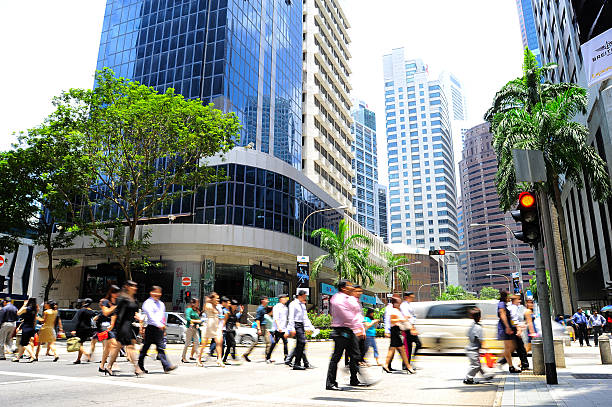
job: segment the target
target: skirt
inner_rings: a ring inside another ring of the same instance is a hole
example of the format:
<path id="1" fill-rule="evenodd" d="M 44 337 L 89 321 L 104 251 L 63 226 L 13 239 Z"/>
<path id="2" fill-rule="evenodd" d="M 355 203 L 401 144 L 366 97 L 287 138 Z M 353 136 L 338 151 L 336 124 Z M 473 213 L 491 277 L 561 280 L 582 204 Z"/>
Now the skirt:
<path id="1" fill-rule="evenodd" d="M 56 341 L 56 337 L 55 330 L 51 327 L 43 326 L 39 331 L 39 342 L 42 343 L 51 343 Z"/>
<path id="2" fill-rule="evenodd" d="M 514 334 L 508 334 L 506 333 L 504 324 L 500 321 L 498 324 L 498 328 L 497 337 L 498 340 L 513 340 L 513 338 Z M 514 333 L 515 331 L 516 333 L 516 328 L 513 326 L 511 327 Z"/>
<path id="3" fill-rule="evenodd" d="M 403 343 L 401 331 L 399 327 L 400 326 L 392 326 L 390 332 L 390 347 L 403 347 Z"/>
<path id="4" fill-rule="evenodd" d="M 81 343 L 82 344 L 91 339 L 92 335 L 92 334 L 91 330 L 77 330 L 75 336 L 78 337 Z"/>
<path id="5" fill-rule="evenodd" d="M 24 347 L 29 345 L 30 341 L 34 336 L 36 334 L 35 330 L 33 328 L 29 329 L 22 329 L 20 342 L 20 346 Z"/>
<path id="6" fill-rule="evenodd" d="M 132 327 L 131 323 L 129 324 L 124 324 L 117 330 L 116 335 L 116 339 L 121 345 L 126 346 L 132 345 L 136 339 L 136 335 Z"/>

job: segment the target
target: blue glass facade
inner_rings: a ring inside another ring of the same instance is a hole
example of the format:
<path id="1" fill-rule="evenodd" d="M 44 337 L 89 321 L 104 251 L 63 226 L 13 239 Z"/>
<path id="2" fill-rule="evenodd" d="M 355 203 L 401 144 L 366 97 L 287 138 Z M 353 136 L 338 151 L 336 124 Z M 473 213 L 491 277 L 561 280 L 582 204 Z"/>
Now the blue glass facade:
<path id="1" fill-rule="evenodd" d="M 187 98 L 201 100 L 227 112 L 234 111 L 243 125 L 239 145 L 245 146 L 252 143 L 255 150 L 275 156 L 299 171 L 301 164 L 302 26 L 302 2 L 289 2 L 285 0 L 107 0 L 97 66 L 97 70 L 108 66 L 119 76 L 138 81 L 161 92 L 171 87 Z M 314 210 L 330 207 L 300 183 L 284 175 L 245 165 L 229 164 L 220 166 L 230 180 L 203 188 L 194 196 L 186 196 L 159 210 L 154 216 L 183 215 L 177 221 L 184 222 L 242 225 L 266 229 L 300 236 L 302 219 Z M 339 213 L 329 211 L 309 217 L 307 232 L 323 226 L 331 228 L 338 223 Z M 113 213 L 107 210 L 98 214 L 103 219 L 113 218 Z"/>
<path id="2" fill-rule="evenodd" d="M 169 86 L 188 98 L 199 98 L 206 103 L 213 102 L 220 110 L 236 112 L 243 126 L 240 142 L 241 146 L 253 143 L 255 149 L 275 156 L 299 169 L 301 164 L 302 16 L 302 3 L 279 0 L 246 1 L 241 0 L 108 0 L 104 18 L 97 68 L 111 67 L 117 75 L 135 80 L 164 92 Z"/>
<path id="3" fill-rule="evenodd" d="M 523 46 L 526 47 L 533 52 L 541 66 L 541 58 L 537 33 L 535 24 L 532 0 L 516 0 L 519 15 L 519 19 L 523 43 Z"/>

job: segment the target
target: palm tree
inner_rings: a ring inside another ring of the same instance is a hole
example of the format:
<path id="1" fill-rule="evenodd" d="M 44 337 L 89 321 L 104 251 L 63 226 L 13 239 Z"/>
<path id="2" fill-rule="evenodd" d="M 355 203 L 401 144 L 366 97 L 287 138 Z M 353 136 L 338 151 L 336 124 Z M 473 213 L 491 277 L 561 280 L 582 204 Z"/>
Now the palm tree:
<path id="1" fill-rule="evenodd" d="M 320 237 L 320 247 L 329 253 L 318 257 L 313 263 L 311 272 L 312 276 L 316 278 L 325 262 L 329 261 L 333 263 L 333 267 L 337 274 L 339 279 L 347 279 L 356 283 L 370 285 L 374 283 L 374 278 L 382 273 L 382 268 L 375 265 L 369 262 L 369 245 L 372 243 L 368 237 L 360 234 L 354 234 L 349 236 L 348 225 L 343 218 L 339 224 L 337 234 L 326 228 L 321 228 L 312 232 L 312 237 Z"/>
<path id="2" fill-rule="evenodd" d="M 560 238 L 552 232 L 554 242 L 548 242 L 550 247 L 560 247 L 566 267 L 566 275 L 570 275 L 570 260 L 565 216 L 562 206 L 560 184 L 561 179 L 571 181 L 580 189 L 583 185 L 583 176 L 592 188 L 595 200 L 603 201 L 610 196 L 610 180 L 605 163 L 594 148 L 587 143 L 589 131 L 585 126 L 573 121 L 576 114 L 585 113 L 588 101 L 586 90 L 575 84 L 567 83 L 554 84 L 543 80 L 547 74 L 555 68 L 553 63 L 539 68 L 533 54 L 526 48 L 523 67 L 523 76 L 507 83 L 495 96 L 492 107 L 486 112 L 485 119 L 491 123 L 491 129 L 494 135 L 493 146 L 498 158 L 498 168 L 496 179 L 501 209 L 507 212 L 516 201 L 519 191 L 527 189 L 529 185 L 517 183 L 512 155 L 512 149 L 528 149 L 539 150 L 543 152 L 547 173 L 547 181 L 540 188 L 551 201 L 558 217 Z M 552 253 L 551 261 L 557 261 Z M 544 219 L 546 223 L 553 219 Z"/>
<path id="3" fill-rule="evenodd" d="M 412 276 L 410 271 L 406 266 L 401 266 L 411 261 L 408 257 L 401 255 L 395 255 L 389 251 L 383 253 L 387 264 L 386 265 L 389 270 L 385 276 L 385 281 L 387 286 L 391 287 L 391 291 L 393 292 L 395 288 L 395 282 L 397 282 L 401 291 L 406 290 L 410 284 Z"/>

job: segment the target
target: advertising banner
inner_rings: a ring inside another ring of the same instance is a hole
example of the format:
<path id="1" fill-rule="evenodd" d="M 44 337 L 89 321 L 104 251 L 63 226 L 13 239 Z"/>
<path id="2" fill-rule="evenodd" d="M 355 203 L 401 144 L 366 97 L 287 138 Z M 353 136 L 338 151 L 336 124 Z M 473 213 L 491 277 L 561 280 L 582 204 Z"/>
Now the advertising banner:
<path id="1" fill-rule="evenodd" d="M 612 29 L 608 29 L 607 31 L 584 43 L 581 47 L 584 63 L 585 71 L 589 87 L 608 78 L 612 77 Z"/>

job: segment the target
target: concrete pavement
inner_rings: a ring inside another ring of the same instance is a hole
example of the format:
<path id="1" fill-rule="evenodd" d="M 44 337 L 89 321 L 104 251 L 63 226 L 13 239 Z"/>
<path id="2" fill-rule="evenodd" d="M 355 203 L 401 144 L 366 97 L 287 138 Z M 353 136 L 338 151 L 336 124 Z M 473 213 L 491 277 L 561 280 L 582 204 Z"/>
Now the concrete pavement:
<path id="1" fill-rule="evenodd" d="M 381 367 L 370 367 L 364 372 L 370 380 L 380 380 L 376 385 L 366 388 L 350 388 L 348 373 L 344 368 L 339 368 L 338 381 L 346 390 L 341 392 L 326 391 L 324 387 L 327 366 L 333 342 L 317 342 L 308 344 L 308 356 L 315 369 L 304 371 L 293 371 L 279 362 L 271 365 L 263 363 L 263 347 L 257 347 L 252 354 L 253 362 L 219 368 L 210 360 L 203 369 L 192 364 L 182 365 L 168 376 L 162 372 L 160 363 L 150 358 L 145 361 L 150 373 L 143 378 L 133 377 L 131 365 L 123 361 L 119 364 L 121 371 L 117 377 L 105 377 L 97 372 L 97 363 L 72 365 L 75 355 L 66 353 L 62 346 L 60 362 L 53 363 L 50 357 L 42 357 L 40 362 L 28 364 L 24 363 L 0 362 L 0 405 L 25 406 L 42 403 L 62 407 L 99 405 L 112 406 L 158 405 L 178 407 L 216 405 L 248 407 L 292 405 L 309 406 L 493 406 L 498 388 L 496 383 L 467 386 L 462 383 L 468 361 L 462 356 L 423 355 L 416 364 L 421 368 L 415 375 L 398 374 L 383 374 Z M 181 346 L 169 345 L 170 360 L 179 362 Z M 380 339 L 379 348 L 385 355 L 389 341 Z M 275 356 L 282 357 L 282 349 L 276 348 Z M 394 367 L 399 368 L 401 363 L 396 355 Z M 100 349 L 94 358 L 99 361 Z"/>

